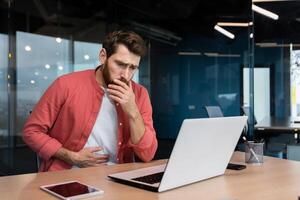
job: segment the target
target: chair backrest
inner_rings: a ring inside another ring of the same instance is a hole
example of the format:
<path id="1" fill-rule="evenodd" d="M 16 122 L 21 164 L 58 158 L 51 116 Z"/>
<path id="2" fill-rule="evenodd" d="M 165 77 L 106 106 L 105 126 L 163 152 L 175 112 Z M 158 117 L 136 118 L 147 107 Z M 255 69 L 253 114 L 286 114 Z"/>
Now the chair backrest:
<path id="1" fill-rule="evenodd" d="M 205 106 L 205 108 L 207 112 L 209 118 L 222 117 L 223 117 L 223 114 L 220 107 L 218 106 Z"/>
<path id="2" fill-rule="evenodd" d="M 244 115 L 248 116 L 248 124 L 250 124 L 250 107 L 248 106 L 242 106 L 242 108 Z M 254 117 L 253 120 L 254 120 L 254 124 L 257 124 L 257 121 L 255 115 L 252 117 Z"/>

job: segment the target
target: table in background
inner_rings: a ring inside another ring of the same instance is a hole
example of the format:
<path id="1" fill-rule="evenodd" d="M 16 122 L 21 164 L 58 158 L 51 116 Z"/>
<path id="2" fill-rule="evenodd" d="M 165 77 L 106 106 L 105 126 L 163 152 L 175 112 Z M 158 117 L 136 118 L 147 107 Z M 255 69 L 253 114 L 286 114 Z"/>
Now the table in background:
<path id="1" fill-rule="evenodd" d="M 227 170 L 224 176 L 217 177 L 161 193 L 151 192 L 121 184 L 112 181 L 107 178 L 108 174 L 121 171 L 157 165 L 166 162 L 166 160 L 155 161 L 148 163 L 135 163 L 109 166 L 105 166 L 61 171 L 30 174 L 2 177 L 0 177 L 0 189 L 1 199 L 55 199 L 53 196 L 39 189 L 39 185 L 44 185 L 73 180 L 77 180 L 104 190 L 104 195 L 93 198 L 104 200 L 108 199 L 121 200 L 145 200 L 152 199 L 167 200 L 186 199 L 190 200 L 194 199 L 217 200 L 233 199 L 240 200 L 252 200 L 257 199 L 272 200 L 276 199 L 297 200 L 300 193 L 300 162 L 286 160 L 268 157 L 264 157 L 264 164 L 260 166 L 248 165 L 245 170 L 237 171 Z M 239 152 L 235 152 L 231 162 L 240 163 L 244 163 L 244 153 Z"/>
<path id="2" fill-rule="evenodd" d="M 262 121 L 255 125 L 255 133 L 259 135 L 261 137 L 263 137 L 276 134 L 294 134 L 296 137 L 298 143 L 299 143 L 300 125 L 300 118 L 298 117 L 291 117 L 279 118 L 271 116 L 269 117 L 265 117 Z"/>

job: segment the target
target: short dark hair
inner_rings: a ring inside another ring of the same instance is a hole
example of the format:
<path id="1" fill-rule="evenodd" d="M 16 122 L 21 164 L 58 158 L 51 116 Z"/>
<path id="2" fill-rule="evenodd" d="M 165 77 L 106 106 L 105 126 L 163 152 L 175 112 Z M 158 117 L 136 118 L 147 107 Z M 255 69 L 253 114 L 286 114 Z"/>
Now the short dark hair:
<path id="1" fill-rule="evenodd" d="M 142 37 L 132 31 L 125 31 L 119 30 L 121 31 L 115 31 L 108 34 L 105 38 L 103 44 L 103 48 L 106 50 L 107 58 L 109 57 L 116 52 L 116 50 L 119 44 L 122 44 L 126 46 L 130 52 L 142 57 L 145 55 L 147 50 L 145 42 L 142 38 Z"/>

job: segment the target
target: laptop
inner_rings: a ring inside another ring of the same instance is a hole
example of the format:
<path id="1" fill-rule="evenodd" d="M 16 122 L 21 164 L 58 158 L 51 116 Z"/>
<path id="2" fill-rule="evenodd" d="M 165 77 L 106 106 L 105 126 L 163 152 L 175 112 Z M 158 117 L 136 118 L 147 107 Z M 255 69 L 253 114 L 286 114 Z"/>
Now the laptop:
<path id="1" fill-rule="evenodd" d="M 137 187 L 156 192 L 161 192 L 214 177 L 219 176 L 224 174 L 231 157 L 247 120 L 247 116 L 239 116 L 237 117 L 207 118 L 191 119 L 185 119 L 182 124 L 174 146 L 170 157 L 167 164 L 133 170 L 111 174 L 108 177 L 117 182 Z"/>

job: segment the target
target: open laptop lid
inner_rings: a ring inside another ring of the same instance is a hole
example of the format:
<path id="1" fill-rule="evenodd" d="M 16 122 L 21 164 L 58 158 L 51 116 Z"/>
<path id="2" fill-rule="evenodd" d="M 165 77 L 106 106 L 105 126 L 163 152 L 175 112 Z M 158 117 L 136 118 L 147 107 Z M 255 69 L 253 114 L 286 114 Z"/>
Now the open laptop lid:
<path id="1" fill-rule="evenodd" d="M 178 187 L 213 177 L 224 174 L 227 164 L 228 164 L 243 128 L 248 118 L 244 116 L 242 117 L 229 117 L 201 119 L 188 119 L 183 121 L 182 125 L 175 144 L 170 158 L 168 161 L 167 165 L 161 165 L 111 174 L 108 176 L 117 182 L 153 191 L 161 192 Z M 160 183 L 150 184 L 136 180 L 136 178 L 165 171 Z"/>
<path id="2" fill-rule="evenodd" d="M 197 119 L 188 119 L 184 120 L 177 138 L 158 190 L 159 192 L 174 188 L 206 179 L 224 174 L 227 165 L 230 159 L 247 120 L 247 116 L 239 116 L 237 117 L 205 118 Z"/>

